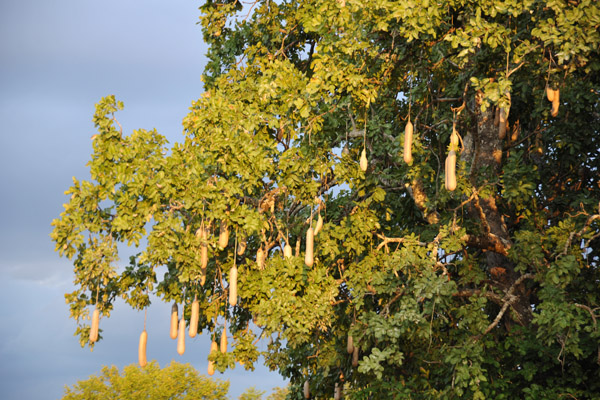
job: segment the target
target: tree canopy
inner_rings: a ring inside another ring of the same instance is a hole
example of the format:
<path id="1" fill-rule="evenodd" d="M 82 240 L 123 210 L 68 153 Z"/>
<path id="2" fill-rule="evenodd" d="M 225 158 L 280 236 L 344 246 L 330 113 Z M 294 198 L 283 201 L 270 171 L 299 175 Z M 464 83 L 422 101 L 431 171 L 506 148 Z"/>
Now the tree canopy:
<path id="1" fill-rule="evenodd" d="M 161 399 L 200 400 L 228 400 L 227 394 L 229 389 L 229 382 L 208 378 L 199 374 L 190 364 L 182 364 L 174 362 L 161 369 L 157 362 L 152 361 L 143 368 L 133 365 L 126 366 L 121 373 L 116 366 L 103 367 L 100 375 L 92 375 L 89 379 L 81 381 L 71 387 L 65 387 L 65 393 L 62 400 L 123 399 L 134 400 Z"/>
<path id="2" fill-rule="evenodd" d="M 52 223 L 57 252 L 73 260 L 77 290 L 66 295 L 82 344 L 88 343 L 90 304 L 108 316 L 117 297 L 139 310 L 149 306 L 149 293 L 184 307 L 187 322 L 194 299 L 199 302 L 199 327 L 218 339 L 225 323 L 233 339 L 228 353 L 213 352 L 209 358 L 221 372 L 239 361 L 250 370 L 257 359 L 256 335 L 272 339 L 263 355 L 267 365 L 291 380 L 289 398 L 301 398 L 305 384 L 314 398 L 333 397 L 336 383 L 348 398 L 527 398 L 597 398 L 600 392 L 600 335 L 597 323 L 600 307 L 600 131 L 600 3 L 594 0 L 377 0 L 257 0 L 246 6 L 237 0 L 207 0 L 200 8 L 209 61 L 202 77 L 206 87 L 185 118 L 183 140 L 170 146 L 159 132 L 140 129 L 124 135 L 116 118 L 123 104 L 110 95 L 97 103 L 89 181 L 74 179 L 64 213 Z M 120 243 L 141 247 L 125 269 L 116 267 Z M 230 299 L 231 269 L 237 270 L 237 292 Z"/>

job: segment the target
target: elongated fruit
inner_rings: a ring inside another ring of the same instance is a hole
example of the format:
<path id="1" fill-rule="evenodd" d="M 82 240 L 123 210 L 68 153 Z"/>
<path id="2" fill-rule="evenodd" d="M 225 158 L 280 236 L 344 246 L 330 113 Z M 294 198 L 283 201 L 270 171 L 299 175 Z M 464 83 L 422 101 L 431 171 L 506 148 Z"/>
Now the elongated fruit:
<path id="1" fill-rule="evenodd" d="M 513 127 L 510 139 L 512 141 L 510 142 L 515 142 L 518 140 L 519 132 L 519 126 L 515 125 L 513 125 Z"/>
<path id="2" fill-rule="evenodd" d="M 352 354 L 354 352 L 353 337 L 350 335 L 348 335 L 347 340 L 347 352 L 348 354 Z"/>
<path id="3" fill-rule="evenodd" d="M 178 334 L 178 308 L 176 302 L 172 307 L 171 315 L 170 330 L 170 335 L 171 339 L 176 339 Z"/>
<path id="4" fill-rule="evenodd" d="M 179 355 L 183 355 L 185 351 L 185 319 L 182 317 L 179 321 L 179 329 L 178 336 L 177 351 Z"/>
<path id="5" fill-rule="evenodd" d="M 407 164 L 411 164 L 413 159 L 412 154 L 413 131 L 413 125 L 409 118 L 409 120 L 405 127 L 404 148 L 403 154 L 404 160 Z"/>
<path id="6" fill-rule="evenodd" d="M 506 112 L 504 108 L 501 108 L 499 112 L 499 137 L 500 139 L 504 139 L 506 135 L 507 116 Z"/>
<path id="7" fill-rule="evenodd" d="M 284 247 L 284 256 L 287 260 L 288 259 L 292 257 L 292 247 L 288 244 L 290 243 L 286 243 L 286 244 Z"/>
<path id="8" fill-rule="evenodd" d="M 546 94 L 548 101 L 553 102 L 554 100 L 554 91 L 550 86 L 546 86 Z"/>
<path id="9" fill-rule="evenodd" d="M 197 335 L 199 316 L 199 303 L 196 299 L 192 302 L 191 309 L 191 313 L 189 329 L 189 336 L 193 338 Z"/>
<path id="10" fill-rule="evenodd" d="M 145 367 L 147 363 L 146 351 L 147 345 L 147 331 L 144 329 L 140 336 L 139 342 L 138 353 L 138 358 L 140 367 Z"/>
<path id="11" fill-rule="evenodd" d="M 200 252 L 201 258 L 201 271 L 202 275 L 201 280 L 201 285 L 203 286 L 205 282 L 206 278 L 206 272 L 208 261 L 208 246 L 206 242 L 207 238 L 207 230 L 202 226 L 199 230 L 200 234 L 201 244 Z"/>
<path id="12" fill-rule="evenodd" d="M 224 327 L 221 337 L 220 344 L 220 349 L 221 353 L 226 353 L 227 351 L 227 346 L 228 344 L 226 330 Z"/>
<path id="13" fill-rule="evenodd" d="M 457 150 L 459 145 L 459 140 L 458 133 L 453 127 L 452 135 L 451 133 L 450 140 L 451 147 L 453 150 Z"/>
<path id="14" fill-rule="evenodd" d="M 342 388 L 336 381 L 334 389 L 334 400 L 341 400 Z"/>
<path id="15" fill-rule="evenodd" d="M 95 308 L 93 312 L 91 326 L 90 330 L 89 341 L 92 343 L 96 342 L 98 338 L 99 328 L 99 309 Z"/>
<path id="16" fill-rule="evenodd" d="M 345 144 L 342 149 L 342 153 L 341 151 L 342 156 L 346 156 L 350 154 L 350 152 L 347 144 Z"/>
<path id="17" fill-rule="evenodd" d="M 305 399 L 309 399 L 310 397 L 310 385 L 309 380 L 306 380 L 304 384 L 303 391 Z"/>
<path id="18" fill-rule="evenodd" d="M 312 227 L 309 227 L 307 231 L 306 238 L 306 243 L 305 262 L 306 266 L 311 267 L 313 267 L 312 266 L 314 262 L 314 232 Z"/>
<path id="19" fill-rule="evenodd" d="M 243 255 L 246 249 L 247 245 L 247 243 L 245 238 L 243 238 L 239 241 L 237 249 L 237 253 L 239 256 Z"/>
<path id="20" fill-rule="evenodd" d="M 358 366 L 359 354 L 358 347 L 354 347 L 352 357 L 352 365 L 353 367 L 357 367 Z"/>
<path id="21" fill-rule="evenodd" d="M 366 155 L 366 151 L 364 148 L 361 153 L 360 162 L 360 169 L 365 173 L 368 167 L 368 161 Z"/>
<path id="22" fill-rule="evenodd" d="M 560 100 L 560 94 L 559 89 L 555 89 L 557 90 L 554 90 L 554 94 L 553 98 L 552 105 L 551 113 L 552 117 L 556 117 L 558 115 Z"/>
<path id="23" fill-rule="evenodd" d="M 238 291 L 238 271 L 236 266 L 234 266 L 230 269 L 229 278 L 229 304 L 234 307 L 237 303 Z"/>
<path id="24" fill-rule="evenodd" d="M 496 107 L 495 111 L 494 120 L 494 126 L 498 127 L 499 125 L 499 111 L 500 111 L 499 107 Z"/>
<path id="25" fill-rule="evenodd" d="M 318 214 L 318 218 L 314 231 L 314 235 L 316 236 L 322 228 L 324 222 L 322 217 L 320 213 Z"/>
<path id="26" fill-rule="evenodd" d="M 207 373 L 212 376 L 213 375 L 214 375 L 215 370 L 213 361 L 209 361 L 208 364 Z M 211 353 L 218 350 L 218 346 L 216 342 L 214 341 L 211 342 L 210 353 Z"/>
<path id="27" fill-rule="evenodd" d="M 264 252 L 262 248 L 262 247 L 257 250 L 256 258 L 256 262 L 260 270 L 261 269 L 262 270 L 264 268 L 265 258 Z"/>
<path id="28" fill-rule="evenodd" d="M 451 150 L 448 155 L 446 162 L 446 189 L 450 191 L 454 191 L 457 185 L 456 180 L 455 170 L 456 164 L 456 155 L 455 151 Z"/>
<path id="29" fill-rule="evenodd" d="M 222 249 L 226 248 L 229 240 L 229 229 L 227 225 L 223 220 L 220 225 L 220 230 L 218 246 Z"/>

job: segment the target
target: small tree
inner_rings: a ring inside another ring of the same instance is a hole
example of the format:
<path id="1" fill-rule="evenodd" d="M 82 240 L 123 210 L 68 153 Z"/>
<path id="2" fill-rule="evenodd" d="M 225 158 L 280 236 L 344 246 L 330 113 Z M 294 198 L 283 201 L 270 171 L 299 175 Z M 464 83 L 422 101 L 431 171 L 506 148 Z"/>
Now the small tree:
<path id="1" fill-rule="evenodd" d="M 247 389 L 240 395 L 239 400 L 261 400 L 265 392 L 259 390 L 254 387 L 250 387 Z"/>
<path id="2" fill-rule="evenodd" d="M 275 387 L 272 392 L 267 398 L 267 400 L 284 400 L 286 399 L 288 394 L 289 394 L 289 389 L 286 385 L 286 387 Z"/>
<path id="3" fill-rule="evenodd" d="M 226 400 L 230 382 L 209 378 L 199 374 L 190 364 L 181 364 L 173 361 L 166 367 L 161 369 L 158 363 L 154 361 L 142 368 L 134 364 L 124 367 L 122 374 L 116 366 L 109 367 L 103 366 L 100 376 L 93 375 L 86 380 L 80 381 L 71 388 L 65 386 L 65 393 L 62 400 L 120 399 L 136 400 L 173 399 L 190 400 L 194 399 L 213 400 Z"/>

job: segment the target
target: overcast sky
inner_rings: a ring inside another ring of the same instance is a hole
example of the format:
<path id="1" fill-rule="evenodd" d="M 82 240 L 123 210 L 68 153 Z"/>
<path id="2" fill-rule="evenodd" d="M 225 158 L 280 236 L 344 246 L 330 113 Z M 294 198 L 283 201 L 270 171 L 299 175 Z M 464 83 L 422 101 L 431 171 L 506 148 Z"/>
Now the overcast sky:
<path id="1" fill-rule="evenodd" d="M 93 352 L 81 348 L 74 336 L 75 322 L 70 318 L 63 294 L 72 291 L 72 266 L 69 260 L 59 258 L 49 237 L 51 221 L 60 214 L 67 199 L 63 192 L 71 185 L 73 176 L 84 180 L 89 176 L 86 165 L 92 150 L 90 137 L 95 133 L 92 118 L 95 104 L 101 97 L 112 94 L 125 103 L 125 109 L 117 116 L 127 134 L 137 128 L 156 129 L 172 143 L 182 140 L 182 120 L 191 104 L 202 92 L 201 73 L 205 64 L 206 49 L 198 22 L 200 0 L 106 0 L 100 1 L 78 0 L 0 0 L 0 235 L 0 398 L 4 400 L 59 399 L 63 394 L 63 388 L 100 371 L 103 365 L 123 366 L 137 362 L 137 344 L 144 316 L 119 303 L 109 319 L 100 320 L 104 338 Z M 148 359 L 156 359 L 163 367 L 173 359 L 193 365 L 205 374 L 210 343 L 206 334 L 187 341 L 185 356 L 176 355 L 176 343 L 167 336 L 170 305 L 154 302 L 148 313 Z M 213 376 L 231 380 L 230 397 L 237 398 L 247 387 L 254 386 L 269 393 L 272 387 L 286 385 L 281 377 L 261 366 L 254 372 L 247 372 L 238 366 L 235 370 Z"/>

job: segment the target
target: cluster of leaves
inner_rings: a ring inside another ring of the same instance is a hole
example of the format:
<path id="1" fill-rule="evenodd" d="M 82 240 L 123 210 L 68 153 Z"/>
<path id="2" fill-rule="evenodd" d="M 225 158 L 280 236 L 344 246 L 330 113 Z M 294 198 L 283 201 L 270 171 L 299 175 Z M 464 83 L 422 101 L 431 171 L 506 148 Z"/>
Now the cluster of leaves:
<path id="1" fill-rule="evenodd" d="M 62 400 L 117 399 L 127 399 L 131 400 L 144 399 L 148 400 L 167 399 L 195 400 L 199 399 L 210 400 L 228 400 L 229 382 L 200 375 L 190 364 L 183 364 L 173 361 L 164 368 L 160 368 L 157 362 L 153 361 L 142 368 L 136 365 L 128 365 L 121 371 L 115 366 L 108 367 L 104 366 L 99 374 L 78 382 L 71 387 L 65 386 L 65 391 Z M 239 400 L 259 400 L 263 398 L 264 392 L 251 387 L 239 396 Z M 266 400 L 283 400 L 288 392 L 287 388 L 276 387 Z"/>
<path id="2" fill-rule="evenodd" d="M 249 369 L 258 357 L 251 322 L 273 339 L 264 355 L 267 364 L 292 380 L 288 398 L 299 398 L 307 378 L 314 397 L 331 397 L 337 382 L 349 398 L 593 398 L 600 390 L 599 310 L 600 164 L 600 5 L 592 0 L 551 1 L 483 0 L 392 1 L 342 0 L 257 0 L 246 10 L 238 0 L 207 1 L 201 8 L 201 22 L 210 48 L 204 77 L 205 91 L 184 120 L 185 138 L 168 149 L 161 134 L 140 130 L 124 136 L 114 115 L 122 106 L 112 95 L 98 103 L 94 119 L 98 132 L 91 161 L 92 182 L 74 181 L 65 211 L 53 224 L 57 251 L 74 260 L 77 291 L 66 296 L 85 344 L 87 305 L 94 304 L 108 315 L 117 296 L 138 308 L 147 307 L 149 291 L 168 301 L 189 304 L 195 297 L 201 302 L 200 328 L 216 332 L 219 319 L 225 318 L 237 342 L 233 355 Z M 444 190 L 444 161 L 453 125 L 462 135 L 456 191 Z M 316 239 L 314 266 L 304 265 L 304 234 L 319 212 L 327 221 Z M 116 266 L 118 242 L 144 246 L 123 272 Z M 415 126 L 412 165 L 403 163 L 404 127 L 409 115 Z M 239 303 L 229 307 L 226 275 L 235 264 L 239 272 Z M 507 139 L 501 139 L 492 118 L 498 109 L 510 109 Z M 560 90 L 560 113 L 554 118 L 544 92 L 548 86 Z M 361 353 L 357 366 L 345 349 L 347 335 L 352 334 Z M 224 223 L 232 234 L 226 247 L 218 246 L 219 227 Z M 359 153 L 366 148 L 370 165 L 365 173 L 358 166 Z M 233 363 L 229 354 L 213 358 L 220 370 Z M 210 262 L 202 269 L 200 247 L 208 245 Z M 296 249 L 291 259 L 282 257 L 286 243 Z M 210 234 L 206 242 L 196 233 L 207 226 Z M 168 271 L 161 279 L 155 270 L 163 265 Z M 256 260 L 261 251 L 267 255 L 264 265 Z M 244 253 L 234 248 L 244 242 Z"/>
<path id="3" fill-rule="evenodd" d="M 100 375 L 93 375 L 86 380 L 80 381 L 72 387 L 65 387 L 65 393 L 61 400 L 98 399 L 106 399 L 110 398 L 117 399 L 194 399 L 227 400 L 227 395 L 229 388 L 229 382 L 208 378 L 199 374 L 190 364 L 182 364 L 173 362 L 162 369 L 154 360 L 142 368 L 136 365 L 130 365 L 125 367 L 122 372 L 116 367 L 103 367 Z"/>

